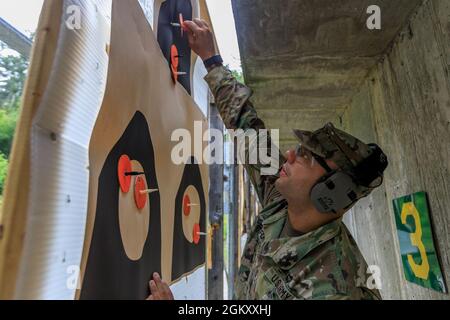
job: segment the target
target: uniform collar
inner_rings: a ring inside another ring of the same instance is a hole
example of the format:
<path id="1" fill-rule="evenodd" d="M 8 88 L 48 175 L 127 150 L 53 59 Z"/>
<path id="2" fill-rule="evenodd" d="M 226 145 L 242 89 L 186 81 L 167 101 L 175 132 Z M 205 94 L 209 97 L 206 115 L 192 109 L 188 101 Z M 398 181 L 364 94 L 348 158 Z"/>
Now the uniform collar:
<path id="1" fill-rule="evenodd" d="M 266 242 L 264 246 L 263 256 L 270 258 L 283 269 L 287 270 L 291 268 L 299 261 L 315 248 L 338 235 L 341 229 L 341 219 L 336 220 L 308 233 L 298 237 L 291 237 L 279 238 L 282 229 L 287 218 L 287 209 L 286 209 L 270 217 L 263 222 L 265 236 Z"/>

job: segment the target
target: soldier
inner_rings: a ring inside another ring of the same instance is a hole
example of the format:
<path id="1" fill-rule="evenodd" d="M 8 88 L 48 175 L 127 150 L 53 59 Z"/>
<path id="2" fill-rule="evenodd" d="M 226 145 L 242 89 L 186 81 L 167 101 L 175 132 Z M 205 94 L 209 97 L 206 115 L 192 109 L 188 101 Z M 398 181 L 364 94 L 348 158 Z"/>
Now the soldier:
<path id="1" fill-rule="evenodd" d="M 282 165 L 277 176 L 265 176 L 261 174 L 262 164 L 244 165 L 257 192 L 262 208 L 248 236 L 236 282 L 234 296 L 238 299 L 381 299 L 380 293 L 369 280 L 368 267 L 354 240 L 342 222 L 343 215 L 360 199 L 366 196 L 382 183 L 383 173 L 387 166 L 387 159 L 379 147 L 373 144 L 366 144 L 329 124 L 314 132 L 293 130 L 299 142 L 296 148 L 287 151 L 285 157 L 279 155 Z M 237 81 L 223 65 L 220 56 L 216 55 L 212 34 L 205 20 L 185 21 L 191 47 L 203 60 L 209 72 L 205 78 L 215 98 L 216 105 L 227 128 L 232 129 L 263 129 L 264 125 L 250 102 L 251 90 Z M 150 284 L 151 294 L 149 299 L 169 299 L 173 298 L 167 285 L 162 282 L 158 274 Z"/>

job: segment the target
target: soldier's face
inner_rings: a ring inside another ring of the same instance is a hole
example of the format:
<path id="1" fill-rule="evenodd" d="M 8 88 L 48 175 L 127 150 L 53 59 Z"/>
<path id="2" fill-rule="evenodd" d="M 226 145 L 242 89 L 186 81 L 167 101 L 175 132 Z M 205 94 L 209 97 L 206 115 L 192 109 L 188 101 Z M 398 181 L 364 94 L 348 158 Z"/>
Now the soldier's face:
<path id="1" fill-rule="evenodd" d="M 297 201 L 310 201 L 310 191 L 312 188 L 321 177 L 326 174 L 326 170 L 315 160 L 310 151 L 305 149 L 300 151 L 293 149 L 291 149 L 286 152 L 286 162 L 282 167 L 280 173 L 280 177 L 276 182 L 276 188 L 288 201 L 291 199 Z M 338 168 L 334 162 L 327 160 L 327 164 L 333 169 Z"/>

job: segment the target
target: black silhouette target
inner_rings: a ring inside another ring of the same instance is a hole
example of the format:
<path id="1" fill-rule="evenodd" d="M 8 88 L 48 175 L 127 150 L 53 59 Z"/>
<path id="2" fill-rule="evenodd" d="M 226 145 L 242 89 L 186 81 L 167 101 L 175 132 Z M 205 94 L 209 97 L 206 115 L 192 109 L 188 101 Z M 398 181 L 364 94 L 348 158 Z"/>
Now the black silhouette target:
<path id="1" fill-rule="evenodd" d="M 190 0 L 167 0 L 161 4 L 158 21 L 157 38 L 158 41 L 164 56 L 168 62 L 169 69 L 171 64 L 171 48 L 173 44 L 177 47 L 179 56 L 178 61 L 179 61 L 178 72 L 186 72 L 186 75 L 182 75 L 178 76 L 178 81 L 186 90 L 190 95 L 191 91 L 190 75 L 191 65 L 191 50 L 188 43 L 188 38 L 186 32 L 184 32 L 184 36 L 182 36 L 180 27 L 171 26 L 171 23 L 179 23 L 179 18 L 180 12 L 183 16 L 184 20 L 192 20 L 192 6 Z"/>
<path id="2" fill-rule="evenodd" d="M 197 267 L 201 265 L 205 262 L 205 236 L 200 236 L 198 244 L 188 241 L 183 231 L 183 219 L 185 219 L 183 211 L 184 196 L 186 189 L 194 187 L 198 195 L 200 215 L 198 223 L 200 227 L 198 231 L 205 232 L 206 224 L 205 208 L 206 204 L 200 171 L 200 169 L 194 157 L 191 157 L 190 162 L 186 164 L 175 200 L 175 208 L 174 231 L 173 245 L 172 280 L 176 280 L 185 274 L 192 271 Z"/>
<path id="3" fill-rule="evenodd" d="M 131 260 L 127 257 L 121 238 L 118 213 L 118 207 L 120 187 L 118 179 L 117 166 L 119 159 L 124 153 L 132 159 L 140 162 L 144 170 L 148 188 L 159 189 L 155 170 L 153 146 L 146 119 L 142 113 L 137 112 L 121 137 L 109 154 L 101 171 L 99 178 L 96 213 L 92 237 L 81 291 L 80 299 L 145 299 L 149 294 L 148 284 L 153 272 L 161 273 L 161 234 L 160 199 L 159 192 L 149 193 L 148 204 L 150 221 L 142 255 L 136 262 Z"/>

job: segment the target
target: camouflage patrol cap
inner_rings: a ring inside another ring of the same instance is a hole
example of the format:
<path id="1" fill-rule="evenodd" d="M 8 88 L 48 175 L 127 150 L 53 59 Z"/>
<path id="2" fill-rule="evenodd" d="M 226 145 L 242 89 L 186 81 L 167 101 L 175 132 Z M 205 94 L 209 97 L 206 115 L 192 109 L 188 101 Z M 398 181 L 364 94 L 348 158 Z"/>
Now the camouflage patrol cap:
<path id="1" fill-rule="evenodd" d="M 325 126 L 313 132 L 301 130 L 293 130 L 301 145 L 315 154 L 327 160 L 331 160 L 343 171 L 355 177 L 355 168 L 371 155 L 373 150 L 370 145 L 363 142 L 351 135 L 334 127 L 333 123 L 327 123 Z M 372 190 L 381 185 L 383 178 L 382 172 L 368 185 L 359 185 L 359 190 L 357 197 L 359 199 L 368 195 Z M 383 160 L 386 164 L 381 170 L 383 172 L 387 165 L 387 160 L 384 154 L 382 154 Z"/>

